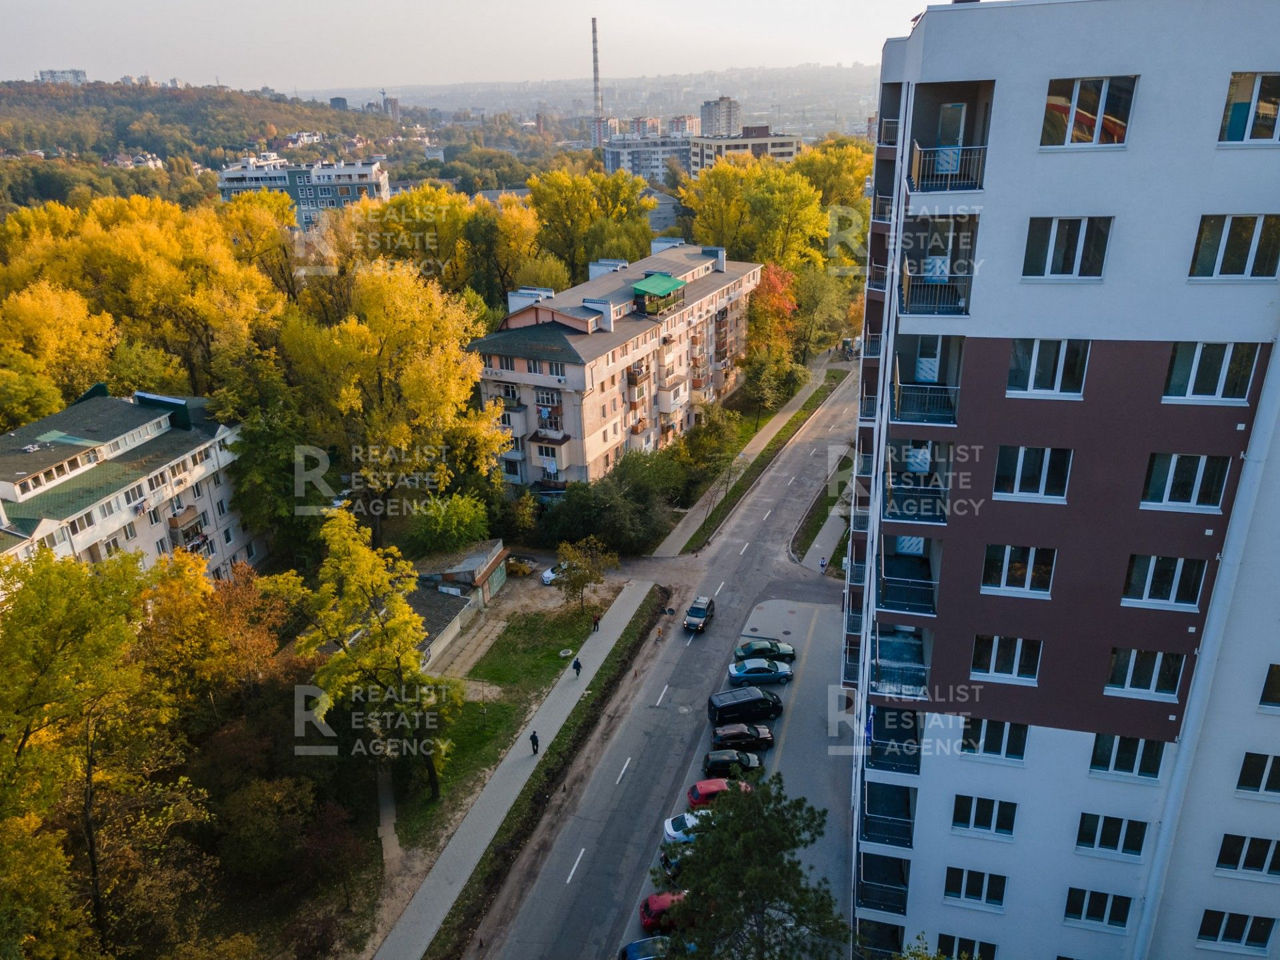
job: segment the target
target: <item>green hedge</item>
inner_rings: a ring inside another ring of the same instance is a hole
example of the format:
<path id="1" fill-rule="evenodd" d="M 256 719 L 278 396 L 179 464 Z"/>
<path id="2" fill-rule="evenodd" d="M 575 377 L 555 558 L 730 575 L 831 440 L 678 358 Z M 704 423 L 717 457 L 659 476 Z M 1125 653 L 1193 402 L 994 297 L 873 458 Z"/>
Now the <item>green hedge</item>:
<path id="1" fill-rule="evenodd" d="M 672 593 L 667 587 L 652 587 L 551 744 L 507 814 L 497 832 L 423 956 L 423 960 L 457 960 L 463 956 L 475 932 L 506 879 L 510 869 L 540 822 L 548 799 L 561 785 L 579 751 L 593 732 L 607 702 L 629 672 L 631 664 L 665 609 Z"/>
<path id="2" fill-rule="evenodd" d="M 847 370 L 827 370 L 825 381 L 806 399 L 800 408 L 769 442 L 732 486 L 725 497 L 715 506 L 682 549 L 682 553 L 690 553 L 703 547 L 754 482 L 772 462 L 785 445 L 798 431 L 825 399 L 829 396 L 848 374 Z"/>

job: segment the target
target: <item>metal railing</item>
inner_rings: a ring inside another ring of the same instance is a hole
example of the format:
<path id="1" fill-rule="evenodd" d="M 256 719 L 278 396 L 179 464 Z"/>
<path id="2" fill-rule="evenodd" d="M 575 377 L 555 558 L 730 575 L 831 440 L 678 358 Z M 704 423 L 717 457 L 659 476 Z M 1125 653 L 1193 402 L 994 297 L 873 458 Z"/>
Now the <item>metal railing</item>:
<path id="1" fill-rule="evenodd" d="M 882 145 L 893 146 L 897 146 L 899 139 L 899 129 L 900 123 L 898 118 L 884 118 L 880 120 L 879 129 L 879 136 L 878 143 Z"/>
<path id="2" fill-rule="evenodd" d="M 848 583 L 855 586 L 861 586 L 865 584 L 866 580 L 866 572 L 867 566 L 865 562 L 855 562 L 849 566 Z"/>
<path id="3" fill-rule="evenodd" d="M 987 147 L 983 146 L 951 146 L 923 148 L 914 142 L 909 181 L 912 190 L 918 192 L 977 190 L 982 188 Z"/>
<path id="4" fill-rule="evenodd" d="M 860 838 L 865 841 L 910 848 L 913 844 L 913 834 L 914 820 L 869 813 L 863 805 L 859 820 Z"/>
<path id="5" fill-rule="evenodd" d="M 863 357 L 875 359 L 880 357 L 882 339 L 881 335 L 875 334 L 867 334 L 864 338 Z"/>
<path id="6" fill-rule="evenodd" d="M 855 507 L 851 513 L 850 520 L 851 531 L 860 532 L 866 532 L 869 528 L 869 522 L 870 514 L 868 509 L 864 507 Z"/>
<path id="7" fill-rule="evenodd" d="M 920 315 L 968 315 L 972 277 L 968 275 L 954 274 L 913 274 L 907 271 L 902 278 L 900 313 Z"/>
<path id="8" fill-rule="evenodd" d="M 855 476 L 868 478 L 872 476 L 874 472 L 874 457 L 868 453 L 857 453 L 855 461 Z"/>
<path id="9" fill-rule="evenodd" d="M 885 494 L 882 515 L 887 520 L 944 524 L 948 518 L 948 486 L 935 476 L 907 473 L 886 476 Z M 924 482 L 926 477 L 937 482 Z"/>
<path id="10" fill-rule="evenodd" d="M 874 394 L 863 394 L 860 400 L 859 417 L 863 420 L 874 420 L 876 416 L 877 402 L 877 396 Z"/>
<path id="11" fill-rule="evenodd" d="M 871 218 L 873 221 L 884 222 L 890 221 L 892 210 L 892 196 L 875 195 L 871 199 Z"/>
<path id="12" fill-rule="evenodd" d="M 959 387 L 930 384 L 895 384 L 893 392 L 892 419 L 902 422 L 941 424 L 955 424 Z"/>
<path id="13" fill-rule="evenodd" d="M 920 744 L 915 740 L 892 741 L 881 741 L 867 739 L 866 765 L 870 768 L 892 772 L 912 774 L 920 774 Z"/>
<path id="14" fill-rule="evenodd" d="M 936 595 L 937 581 L 883 576 L 879 578 L 877 605 L 879 609 L 926 615 L 936 614 Z"/>
<path id="15" fill-rule="evenodd" d="M 859 878 L 856 885 L 857 891 L 857 905 L 864 908 L 905 915 L 908 895 L 908 888 L 904 886 L 877 883 Z"/>
<path id="16" fill-rule="evenodd" d="M 887 696 L 917 699 L 927 699 L 928 681 L 928 670 L 923 661 L 923 642 L 914 635 L 895 635 L 882 636 L 878 631 L 872 638 L 871 674 L 868 688 L 873 692 Z"/>
<path id="17" fill-rule="evenodd" d="M 871 290 L 884 291 L 887 287 L 887 266 L 873 263 L 868 267 L 867 282 L 867 288 Z"/>

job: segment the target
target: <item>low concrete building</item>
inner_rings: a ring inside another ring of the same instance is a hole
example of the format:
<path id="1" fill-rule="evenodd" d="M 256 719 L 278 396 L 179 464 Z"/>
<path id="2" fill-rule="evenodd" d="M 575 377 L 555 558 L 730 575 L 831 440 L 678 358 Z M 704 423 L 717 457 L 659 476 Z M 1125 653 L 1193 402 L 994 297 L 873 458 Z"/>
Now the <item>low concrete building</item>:
<path id="1" fill-rule="evenodd" d="M 312 164 L 293 164 L 273 153 L 264 153 L 254 157 L 245 157 L 219 171 L 218 188 L 222 201 L 228 201 L 241 193 L 262 190 L 276 190 L 287 194 L 294 202 L 298 226 L 305 229 L 313 225 L 324 211 L 343 207 L 367 197 L 386 200 L 391 195 L 388 172 L 379 161 L 323 162 Z"/>

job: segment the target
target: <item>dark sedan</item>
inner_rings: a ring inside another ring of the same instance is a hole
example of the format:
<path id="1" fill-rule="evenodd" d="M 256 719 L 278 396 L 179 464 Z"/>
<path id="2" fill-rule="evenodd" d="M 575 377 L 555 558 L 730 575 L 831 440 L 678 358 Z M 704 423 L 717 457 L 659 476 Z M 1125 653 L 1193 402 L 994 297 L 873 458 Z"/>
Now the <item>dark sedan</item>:
<path id="1" fill-rule="evenodd" d="M 749 751 L 767 750 L 773 747 L 774 741 L 772 731 L 767 725 L 759 724 L 737 723 L 714 728 L 711 742 L 713 749 L 739 749 Z"/>
<path id="2" fill-rule="evenodd" d="M 742 643 L 734 651 L 734 660 L 757 659 L 766 659 L 790 663 L 796 659 L 796 652 L 794 647 L 790 644 L 770 639 L 757 639 Z"/>
<path id="3" fill-rule="evenodd" d="M 761 767 L 762 762 L 759 756 L 753 753 L 734 750 L 713 750 L 705 755 L 703 765 L 704 775 L 708 777 L 728 777 L 739 771 L 743 772 Z"/>

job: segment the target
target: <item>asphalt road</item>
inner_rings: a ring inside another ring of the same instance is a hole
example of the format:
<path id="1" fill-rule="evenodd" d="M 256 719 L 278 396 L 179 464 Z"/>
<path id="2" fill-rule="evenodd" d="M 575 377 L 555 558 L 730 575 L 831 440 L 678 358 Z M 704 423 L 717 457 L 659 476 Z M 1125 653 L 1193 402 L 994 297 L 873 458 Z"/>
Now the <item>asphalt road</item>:
<path id="1" fill-rule="evenodd" d="M 638 902 L 652 890 L 648 872 L 655 862 L 664 819 L 684 809 L 684 790 L 701 777 L 700 759 L 709 746 L 706 698 L 725 686 L 725 671 L 741 635 L 756 626 L 759 637 L 789 629 L 798 653 L 795 681 L 779 691 L 786 709 L 775 725 L 776 746 L 766 757 L 767 771 L 781 770 L 789 793 L 805 795 L 814 805 L 829 810 L 826 839 L 802 857 L 831 882 L 839 907 L 849 911 L 851 761 L 828 731 L 828 699 L 839 682 L 842 643 L 840 582 L 800 567 L 788 557 L 787 545 L 810 503 L 856 428 L 856 381 L 852 374 L 773 462 L 705 550 L 695 557 L 638 560 L 627 565 L 628 572 L 673 586 L 676 616 L 664 623 L 664 645 L 644 676 L 633 709 L 619 724 L 573 811 L 564 821 L 514 920 L 498 942 L 487 943 L 485 956 L 510 960 L 565 960 L 615 957 L 620 944 L 642 936 L 637 917 Z M 717 615 L 705 633 L 692 638 L 680 629 L 680 617 L 689 600 L 700 593 L 716 597 Z"/>

